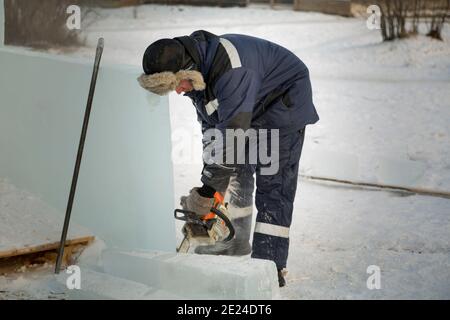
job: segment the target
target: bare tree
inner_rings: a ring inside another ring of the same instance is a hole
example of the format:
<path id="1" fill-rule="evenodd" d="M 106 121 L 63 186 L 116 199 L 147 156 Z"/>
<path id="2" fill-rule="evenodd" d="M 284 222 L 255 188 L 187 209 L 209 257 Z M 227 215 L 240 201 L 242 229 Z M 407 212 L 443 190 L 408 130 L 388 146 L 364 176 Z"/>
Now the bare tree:
<path id="1" fill-rule="evenodd" d="M 4 0 L 5 10 L 5 44 L 29 46 L 40 48 L 46 48 L 52 46 L 71 46 L 80 44 L 79 35 L 79 30 L 69 30 L 65 24 L 68 18 L 67 9 L 71 4 L 80 4 L 75 0 L 45 0 L 41 1 L 19 0 Z"/>
<path id="2" fill-rule="evenodd" d="M 429 25 L 429 30 L 427 36 L 435 39 L 442 40 L 442 29 L 446 21 L 446 19 L 449 13 L 450 7 L 450 0 L 436 0 L 431 2 L 431 10 L 432 12 L 431 21 Z"/>
<path id="3" fill-rule="evenodd" d="M 384 41 L 388 41 L 396 39 L 404 38 L 412 34 L 419 34 L 419 24 L 428 20 L 429 30 L 427 35 L 434 38 L 442 40 L 441 33 L 450 9 L 450 0 L 378 0 L 376 4 L 380 7 L 382 15 L 381 20 L 381 33 Z"/>
<path id="4" fill-rule="evenodd" d="M 270 0 L 270 6 L 273 10 L 275 6 L 275 4 L 276 1 L 274 0 Z"/>
<path id="5" fill-rule="evenodd" d="M 379 0 L 377 3 L 381 10 L 381 15 L 382 13 L 380 24 L 382 36 L 384 41 L 388 41 L 392 40 L 396 38 L 396 17 L 395 13 L 396 13 L 394 0 Z"/>
<path id="6" fill-rule="evenodd" d="M 414 0 L 414 2 L 412 6 L 413 8 L 413 13 L 411 26 L 412 28 L 411 33 L 414 34 L 418 34 L 419 30 L 417 29 L 419 28 L 420 16 L 421 12 L 423 12 L 424 2 L 423 0 Z"/>

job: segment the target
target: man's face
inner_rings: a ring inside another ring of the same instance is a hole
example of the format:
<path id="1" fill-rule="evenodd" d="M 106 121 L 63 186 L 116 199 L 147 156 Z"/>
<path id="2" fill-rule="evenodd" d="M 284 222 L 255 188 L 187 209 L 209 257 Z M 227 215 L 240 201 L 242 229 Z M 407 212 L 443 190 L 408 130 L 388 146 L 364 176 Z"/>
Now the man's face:
<path id="1" fill-rule="evenodd" d="M 193 90 L 193 86 L 191 80 L 181 80 L 179 84 L 176 88 L 175 91 L 178 93 L 176 94 L 180 94 L 184 92 L 189 92 Z"/>

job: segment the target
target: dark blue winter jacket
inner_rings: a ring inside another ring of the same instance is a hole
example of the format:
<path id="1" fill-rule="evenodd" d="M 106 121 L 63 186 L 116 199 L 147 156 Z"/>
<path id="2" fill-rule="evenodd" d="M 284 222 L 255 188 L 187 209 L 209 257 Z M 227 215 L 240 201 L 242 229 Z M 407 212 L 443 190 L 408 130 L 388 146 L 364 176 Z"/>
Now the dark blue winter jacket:
<path id="1" fill-rule="evenodd" d="M 188 37 L 175 38 L 183 42 L 193 58 L 203 76 L 207 86 L 204 91 L 194 91 L 184 94 L 191 98 L 196 108 L 198 117 L 203 129 L 216 128 L 221 130 L 229 128 L 256 128 L 279 129 L 281 135 L 293 132 L 318 121 L 319 117 L 314 106 L 308 68 L 295 54 L 280 46 L 269 41 L 249 36 L 236 34 L 217 35 L 201 30 L 193 33 Z M 221 181 L 229 180 L 229 175 L 223 170 L 206 166 L 202 179 L 204 183 L 213 187 L 218 184 L 214 176 L 221 176 Z"/>

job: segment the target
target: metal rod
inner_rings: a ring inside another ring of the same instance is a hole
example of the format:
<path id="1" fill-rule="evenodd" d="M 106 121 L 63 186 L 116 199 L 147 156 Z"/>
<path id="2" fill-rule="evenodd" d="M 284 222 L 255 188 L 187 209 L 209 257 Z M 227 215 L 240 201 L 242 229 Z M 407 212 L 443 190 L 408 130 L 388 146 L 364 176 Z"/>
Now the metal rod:
<path id="1" fill-rule="evenodd" d="M 97 46 L 95 59 L 88 98 L 84 118 L 78 149 L 71 185 L 64 223 L 60 243 L 55 269 L 55 273 L 58 274 L 60 270 L 62 261 L 67 234 L 69 226 L 70 218 L 74 200 L 78 178 L 84 147 L 88 126 L 92 104 L 101 57 L 102 55 L 104 44 L 104 38 L 99 38 Z"/>

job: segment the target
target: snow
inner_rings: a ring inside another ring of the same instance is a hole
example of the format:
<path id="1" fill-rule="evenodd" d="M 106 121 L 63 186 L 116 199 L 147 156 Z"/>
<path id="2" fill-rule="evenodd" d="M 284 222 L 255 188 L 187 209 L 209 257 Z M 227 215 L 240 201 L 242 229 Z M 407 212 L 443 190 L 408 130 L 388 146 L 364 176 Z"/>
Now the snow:
<path id="1" fill-rule="evenodd" d="M 450 242 L 448 230 L 450 230 L 450 201 L 446 199 L 374 190 L 362 190 L 358 188 L 328 183 L 318 185 L 301 179 L 295 205 L 296 210 L 291 231 L 290 257 L 288 267 L 287 288 L 281 292 L 287 298 L 330 299 L 427 299 L 450 298 Z M 366 281 L 369 276 L 365 271 L 369 265 L 378 265 L 381 269 L 381 290 L 367 290 Z"/>
<path id="2" fill-rule="evenodd" d="M 4 180 L 0 180 L 0 252 L 52 243 L 60 241 L 63 223 L 63 219 L 60 212 L 53 208 L 36 196 L 26 191 L 18 189 Z M 92 233 L 86 229 L 74 223 L 71 223 L 67 239 L 92 236 Z"/>
<path id="3" fill-rule="evenodd" d="M 442 42 L 421 36 L 382 44 L 379 32 L 367 30 L 363 19 L 337 17 L 315 13 L 294 12 L 290 10 L 271 10 L 266 7 L 254 6 L 247 8 L 219 8 L 146 5 L 138 8 L 138 19 L 133 19 L 132 8 L 96 10 L 100 18 L 85 29 L 87 46 L 70 55 L 92 58 L 97 38 L 102 35 L 105 39 L 104 62 L 139 65 L 146 46 L 159 38 L 185 35 L 197 29 L 205 29 L 214 33 L 243 33 L 265 38 L 285 46 L 298 55 L 310 67 L 315 101 L 321 120 L 315 125 L 307 128 L 301 163 L 301 174 L 345 178 L 355 181 L 377 182 L 448 191 L 450 186 L 450 31 L 447 24 L 444 30 Z M 287 286 L 281 290 L 282 299 L 414 299 L 450 299 L 450 199 L 371 189 L 365 189 L 330 183 L 315 183 L 300 178 L 294 209 L 288 266 Z M 201 159 L 200 148 L 201 133 L 190 99 L 171 93 L 170 104 L 174 156 L 175 200 L 187 193 L 191 187 L 200 184 Z M 369 290 L 366 285 L 369 265 L 378 265 L 381 270 L 381 290 Z M 177 224 L 177 235 L 179 241 L 181 224 Z M 8 281 L 0 277 L 0 287 Z M 26 283 L 36 283 L 34 279 L 26 279 Z"/>
<path id="4" fill-rule="evenodd" d="M 23 275 L 7 276 L 0 276 L 0 300 L 27 300 L 31 299 L 46 300 L 62 300 L 67 299 L 67 295 L 61 290 L 61 286 L 54 286 L 54 277 L 52 274 L 52 267 L 46 266 L 34 270 L 33 272 L 29 272 Z"/>

